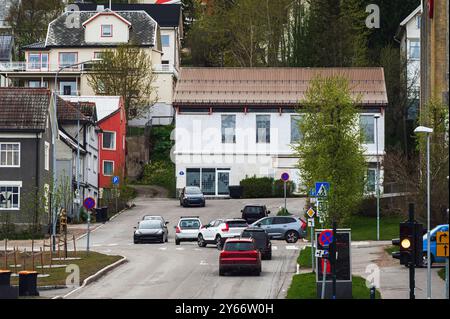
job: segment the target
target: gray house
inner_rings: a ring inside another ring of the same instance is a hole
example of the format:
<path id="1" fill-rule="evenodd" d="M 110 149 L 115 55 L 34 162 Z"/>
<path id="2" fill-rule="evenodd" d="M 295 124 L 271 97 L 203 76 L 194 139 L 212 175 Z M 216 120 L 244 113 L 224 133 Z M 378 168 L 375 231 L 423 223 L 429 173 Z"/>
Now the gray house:
<path id="1" fill-rule="evenodd" d="M 0 228 L 10 224 L 16 226 L 16 230 L 30 226 L 43 226 L 40 230 L 46 230 L 49 220 L 49 192 L 52 176 L 52 125 L 49 113 L 53 105 L 50 91 L 46 89 L 12 88 L 0 88 Z"/>

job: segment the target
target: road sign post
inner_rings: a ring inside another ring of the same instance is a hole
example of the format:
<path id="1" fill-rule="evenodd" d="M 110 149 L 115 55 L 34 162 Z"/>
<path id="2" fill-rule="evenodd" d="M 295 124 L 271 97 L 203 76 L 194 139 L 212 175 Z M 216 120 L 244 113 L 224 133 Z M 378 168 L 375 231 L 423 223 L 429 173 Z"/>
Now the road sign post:
<path id="1" fill-rule="evenodd" d="M 315 266 L 315 256 L 314 237 L 314 229 L 315 225 L 314 221 L 314 217 L 316 214 L 313 208 L 311 206 L 306 213 L 308 217 L 308 226 L 310 227 L 311 245 L 311 250 L 312 268 L 314 272 Z"/>
<path id="2" fill-rule="evenodd" d="M 333 233 L 330 234 L 330 230 L 325 230 L 320 233 L 319 238 L 319 242 L 324 249 L 325 249 L 325 253 L 323 257 L 324 261 L 322 279 L 321 299 L 325 299 L 326 282 L 327 268 L 327 263 L 329 256 L 328 249 L 330 245 L 333 241 L 332 236 L 333 238 Z"/>
<path id="3" fill-rule="evenodd" d="M 90 239 L 90 224 L 91 210 L 93 210 L 95 206 L 95 199 L 91 197 L 88 197 L 84 200 L 83 205 L 87 211 L 87 244 L 86 248 L 87 254 L 89 253 Z"/>
<path id="4" fill-rule="evenodd" d="M 118 187 L 120 180 L 119 176 L 113 176 L 112 181 L 113 186 L 114 184 L 115 192 L 115 210 L 117 214 L 118 212 Z"/>
<path id="5" fill-rule="evenodd" d="M 288 181 L 290 177 L 288 173 L 286 172 L 285 172 L 281 175 L 281 179 L 284 183 L 284 207 L 286 213 L 287 211 L 287 181 Z"/>

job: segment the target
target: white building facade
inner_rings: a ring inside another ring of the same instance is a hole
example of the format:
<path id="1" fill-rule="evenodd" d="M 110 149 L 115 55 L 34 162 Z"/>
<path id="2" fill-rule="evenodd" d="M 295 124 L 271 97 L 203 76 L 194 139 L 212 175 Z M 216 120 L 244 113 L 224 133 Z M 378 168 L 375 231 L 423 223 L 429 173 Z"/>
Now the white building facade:
<path id="1" fill-rule="evenodd" d="M 300 114 L 295 111 L 307 87 L 309 79 L 320 73 L 324 75 L 340 73 L 348 76 L 353 83 L 361 83 L 354 90 L 356 94 L 364 94 L 359 123 L 355 123 L 355 127 L 364 129 L 366 139 L 365 153 L 369 166 L 367 192 L 374 192 L 377 156 L 381 162 L 384 151 L 384 108 L 387 102 L 383 69 L 316 69 L 264 69 L 182 68 L 175 95 L 176 115 L 175 145 L 173 154 L 176 165 L 177 190 L 192 185 L 200 186 L 205 195 L 214 196 L 229 196 L 228 186 L 238 185 L 242 179 L 253 176 L 280 179 L 282 172 L 288 172 L 297 187 L 297 191 L 301 190 L 302 183 L 299 171 L 296 167 L 299 159 L 294 156 L 292 144 L 302 140 L 297 124 Z"/>

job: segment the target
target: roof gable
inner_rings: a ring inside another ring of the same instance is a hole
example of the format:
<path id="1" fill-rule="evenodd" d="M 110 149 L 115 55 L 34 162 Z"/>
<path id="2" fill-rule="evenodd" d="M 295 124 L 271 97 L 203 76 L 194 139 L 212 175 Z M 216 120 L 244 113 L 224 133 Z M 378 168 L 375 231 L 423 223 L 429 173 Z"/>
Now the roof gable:
<path id="1" fill-rule="evenodd" d="M 74 102 L 79 102 L 90 103 L 95 104 L 95 110 L 98 123 L 116 112 L 120 109 L 121 105 L 121 96 L 61 96 L 61 98 L 67 101 Z"/>
<path id="2" fill-rule="evenodd" d="M 51 95 L 48 89 L 13 88 L 12 88 L 0 88 L 0 130 L 7 131 L 32 131 L 41 132 L 45 131 L 48 112 L 51 101 Z"/>
<path id="3" fill-rule="evenodd" d="M 131 23 L 127 20 L 121 16 L 114 12 L 109 10 L 104 10 L 106 11 L 99 12 L 84 22 L 82 23 L 83 27 L 84 27 L 95 19 L 100 16 L 105 16 L 105 15 L 109 16 L 113 16 L 115 17 L 126 24 L 130 27 L 131 27 Z"/>

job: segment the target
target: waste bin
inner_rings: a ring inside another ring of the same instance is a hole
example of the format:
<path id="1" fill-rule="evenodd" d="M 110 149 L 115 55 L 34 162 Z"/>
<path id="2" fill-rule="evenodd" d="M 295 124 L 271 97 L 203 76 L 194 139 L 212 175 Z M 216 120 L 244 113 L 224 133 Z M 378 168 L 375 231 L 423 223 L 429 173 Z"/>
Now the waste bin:
<path id="1" fill-rule="evenodd" d="M 19 274 L 19 296 L 39 296 L 39 293 L 37 289 L 37 279 L 38 273 L 35 271 L 20 271 Z"/>
<path id="2" fill-rule="evenodd" d="M 96 221 L 104 223 L 109 220 L 107 210 L 107 206 L 103 207 L 100 207 L 95 209 L 96 213 Z"/>
<path id="3" fill-rule="evenodd" d="M 230 197 L 234 199 L 238 199 L 242 197 L 243 191 L 243 187 L 239 185 L 235 185 L 237 186 L 229 186 L 229 191 Z"/>
<path id="4" fill-rule="evenodd" d="M 10 281 L 11 271 L 9 270 L 1 270 L 0 268 L 0 286 L 10 286 Z"/>

